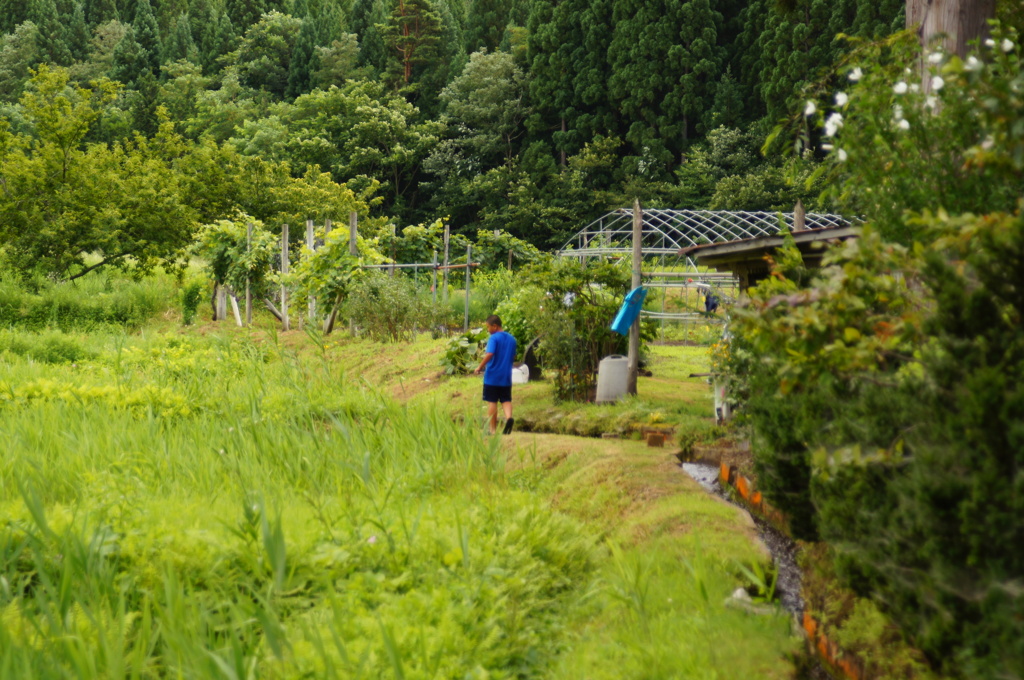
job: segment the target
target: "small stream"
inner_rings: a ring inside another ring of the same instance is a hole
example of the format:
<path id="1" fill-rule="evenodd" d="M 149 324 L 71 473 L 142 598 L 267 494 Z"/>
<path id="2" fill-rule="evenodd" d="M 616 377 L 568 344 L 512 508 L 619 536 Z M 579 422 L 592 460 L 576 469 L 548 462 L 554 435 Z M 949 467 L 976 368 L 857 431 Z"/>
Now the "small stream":
<path id="1" fill-rule="evenodd" d="M 801 595 L 801 574 L 796 562 L 796 546 L 792 540 L 755 514 L 751 514 L 759 536 L 770 552 L 777 569 L 776 594 L 783 608 L 798 618 L 802 617 L 804 605 Z M 722 488 L 719 479 L 719 469 L 712 465 L 701 463 L 682 463 L 681 468 L 710 493 L 717 495 L 740 508 Z"/>
<path id="2" fill-rule="evenodd" d="M 801 573 L 796 563 L 796 546 L 793 540 L 773 527 L 760 517 L 751 512 L 759 537 L 772 555 L 777 570 L 776 595 L 782 607 L 793 616 L 798 625 L 802 619 L 804 604 L 801 594 Z M 703 487 L 707 491 L 720 497 L 742 509 L 747 509 L 733 501 L 729 494 L 724 491 L 719 480 L 719 467 L 702 463 L 682 463 L 681 468 Z M 797 663 L 796 677 L 806 680 L 830 680 L 831 676 L 817 658 L 806 649 L 801 658 L 804 663 Z"/>

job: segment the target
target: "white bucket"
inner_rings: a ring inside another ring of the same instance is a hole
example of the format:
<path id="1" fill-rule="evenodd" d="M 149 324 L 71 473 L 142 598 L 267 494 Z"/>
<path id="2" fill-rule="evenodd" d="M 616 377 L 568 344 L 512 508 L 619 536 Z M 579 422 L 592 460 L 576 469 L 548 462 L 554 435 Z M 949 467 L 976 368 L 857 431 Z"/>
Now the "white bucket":
<path id="1" fill-rule="evenodd" d="M 513 385 L 524 384 L 528 383 L 529 379 L 529 368 L 526 364 L 522 364 L 519 366 L 513 367 L 511 378 Z"/>
<path id="2" fill-rule="evenodd" d="M 596 399 L 596 403 L 604 403 L 615 402 L 626 393 L 628 377 L 628 357 L 620 355 L 611 355 L 602 359 L 599 363 Z"/>

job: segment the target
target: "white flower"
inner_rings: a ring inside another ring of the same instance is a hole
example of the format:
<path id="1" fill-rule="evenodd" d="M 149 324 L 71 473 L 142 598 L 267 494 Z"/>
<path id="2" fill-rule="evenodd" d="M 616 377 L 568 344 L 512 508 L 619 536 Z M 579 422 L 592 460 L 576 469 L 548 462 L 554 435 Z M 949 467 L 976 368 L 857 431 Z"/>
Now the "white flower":
<path id="1" fill-rule="evenodd" d="M 817 110 L 815 103 L 812 101 L 807 101 L 804 111 L 804 116 L 811 116 L 815 114 Z"/>
<path id="2" fill-rule="evenodd" d="M 920 90 L 920 86 L 919 84 L 915 82 L 916 83 L 911 83 L 909 86 L 909 91 L 913 93 L 918 93 Z"/>
<path id="3" fill-rule="evenodd" d="M 844 149 L 840 148 L 837 152 L 837 157 L 839 162 L 845 162 L 848 158 L 848 154 Z"/>
<path id="4" fill-rule="evenodd" d="M 983 66 L 982 62 L 972 55 L 967 58 L 965 65 L 965 69 L 968 71 L 976 71 L 980 70 Z"/>
<path id="5" fill-rule="evenodd" d="M 849 80 L 853 82 L 858 82 L 863 76 L 863 70 L 859 67 L 855 67 L 848 75 Z"/>
<path id="6" fill-rule="evenodd" d="M 901 130 L 906 131 L 910 129 L 910 123 L 906 119 L 902 119 L 897 123 L 897 127 Z"/>
<path id="7" fill-rule="evenodd" d="M 994 39 L 988 38 L 990 39 L 986 39 L 984 43 L 986 47 L 993 48 L 994 48 L 996 44 Z"/>
<path id="8" fill-rule="evenodd" d="M 938 104 L 938 98 L 933 95 L 927 95 L 925 103 L 926 107 L 930 109 L 935 109 Z"/>
<path id="9" fill-rule="evenodd" d="M 995 144 L 995 140 L 993 136 L 989 135 L 982 143 L 981 146 L 983 150 L 988 151 L 992 149 Z"/>
<path id="10" fill-rule="evenodd" d="M 833 144 L 825 143 L 821 145 L 821 149 L 824 151 L 830 151 L 834 148 Z"/>
<path id="11" fill-rule="evenodd" d="M 1006 53 L 1013 51 L 1014 47 L 1014 43 L 1007 38 L 1003 40 L 1000 44 L 1002 51 Z"/>
<path id="12" fill-rule="evenodd" d="M 843 126 L 843 119 L 842 114 L 834 111 L 827 119 L 825 123 L 825 135 L 832 138 Z"/>
<path id="13" fill-rule="evenodd" d="M 941 76 L 935 75 L 937 76 L 933 76 L 930 82 L 931 89 L 936 92 L 941 90 L 944 86 L 945 82 Z"/>
<path id="14" fill-rule="evenodd" d="M 904 111 L 902 106 L 898 104 L 893 106 L 893 118 L 898 121 L 904 119 Z"/>
<path id="15" fill-rule="evenodd" d="M 906 93 L 908 89 L 907 82 L 901 81 L 896 83 L 893 89 L 895 94 L 902 95 Z"/>
<path id="16" fill-rule="evenodd" d="M 929 63 L 934 64 L 938 64 L 942 62 L 943 58 L 942 53 L 937 51 L 929 54 L 927 58 Z"/>
<path id="17" fill-rule="evenodd" d="M 367 539 L 367 543 L 371 544 L 375 544 L 377 541 L 377 537 L 376 535 L 372 535 Z"/>
<path id="18" fill-rule="evenodd" d="M 845 106 L 848 102 L 849 98 L 847 94 L 843 92 L 838 92 L 835 96 L 835 102 L 837 106 L 841 107 Z"/>

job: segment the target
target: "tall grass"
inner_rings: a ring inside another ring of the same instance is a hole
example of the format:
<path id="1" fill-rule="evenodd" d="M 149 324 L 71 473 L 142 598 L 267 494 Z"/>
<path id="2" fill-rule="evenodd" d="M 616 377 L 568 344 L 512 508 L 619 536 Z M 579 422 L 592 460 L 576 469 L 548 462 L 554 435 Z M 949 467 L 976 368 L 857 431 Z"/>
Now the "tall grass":
<path id="1" fill-rule="evenodd" d="M 0 615 L 0 678 L 220 678 L 534 678 L 615 677 L 711 677 L 732 632 L 759 655 L 726 677 L 741 677 L 783 647 L 779 621 L 752 621 L 721 610 L 720 601 L 735 580 L 703 566 L 688 571 L 675 549 L 644 554 L 601 547 L 595 531 L 551 510 L 545 496 L 506 477 L 501 443 L 438 405 L 402 406 L 358 380 L 358 367 L 337 367 L 325 352 L 296 356 L 274 341 L 127 334 L 112 330 L 76 339 L 90 355 L 77 362 L 40 362 L 26 353 L 0 352 Z M 38 342 L 39 335 L 9 332 L 9 344 Z"/>
<path id="2" fill-rule="evenodd" d="M 55 329 L 67 332 L 89 330 L 110 326 L 131 329 L 139 328 L 156 314 L 174 304 L 176 296 L 174 278 L 167 275 L 152 276 L 140 281 L 134 281 L 120 276 L 116 273 L 98 272 L 71 283 L 57 283 L 41 277 L 27 280 L 15 280 L 8 276 L 0 279 L 0 327 L 13 327 L 38 330 Z"/>
<path id="3" fill-rule="evenodd" d="M 0 646 L 0 677 L 301 677 L 462 677 L 468 669 L 483 674 L 539 673 L 553 653 L 549 632 L 559 619 L 558 603 L 592 568 L 592 546 L 573 523 L 548 511 L 536 500 L 498 484 L 503 460 L 497 444 L 438 409 L 401 407 L 368 390 L 353 388 L 321 365 L 250 344 L 161 338 L 138 340 L 110 335 L 94 360 L 78 365 L 44 365 L 9 356 L 0 368 L 0 436 L 7 444 L 0 469 Z"/>

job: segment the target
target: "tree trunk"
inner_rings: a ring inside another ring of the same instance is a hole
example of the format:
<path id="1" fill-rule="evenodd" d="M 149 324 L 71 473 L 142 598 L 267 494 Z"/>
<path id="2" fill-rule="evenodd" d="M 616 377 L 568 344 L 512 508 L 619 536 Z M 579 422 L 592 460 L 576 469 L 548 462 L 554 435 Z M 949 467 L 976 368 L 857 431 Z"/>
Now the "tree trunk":
<path id="1" fill-rule="evenodd" d="M 982 40 L 988 37 L 989 31 L 987 20 L 995 16 L 995 0 L 906 0 L 907 28 L 917 27 L 922 47 L 927 47 L 936 39 L 941 37 L 941 44 L 945 51 L 963 57 L 967 54 L 969 41 Z"/>

